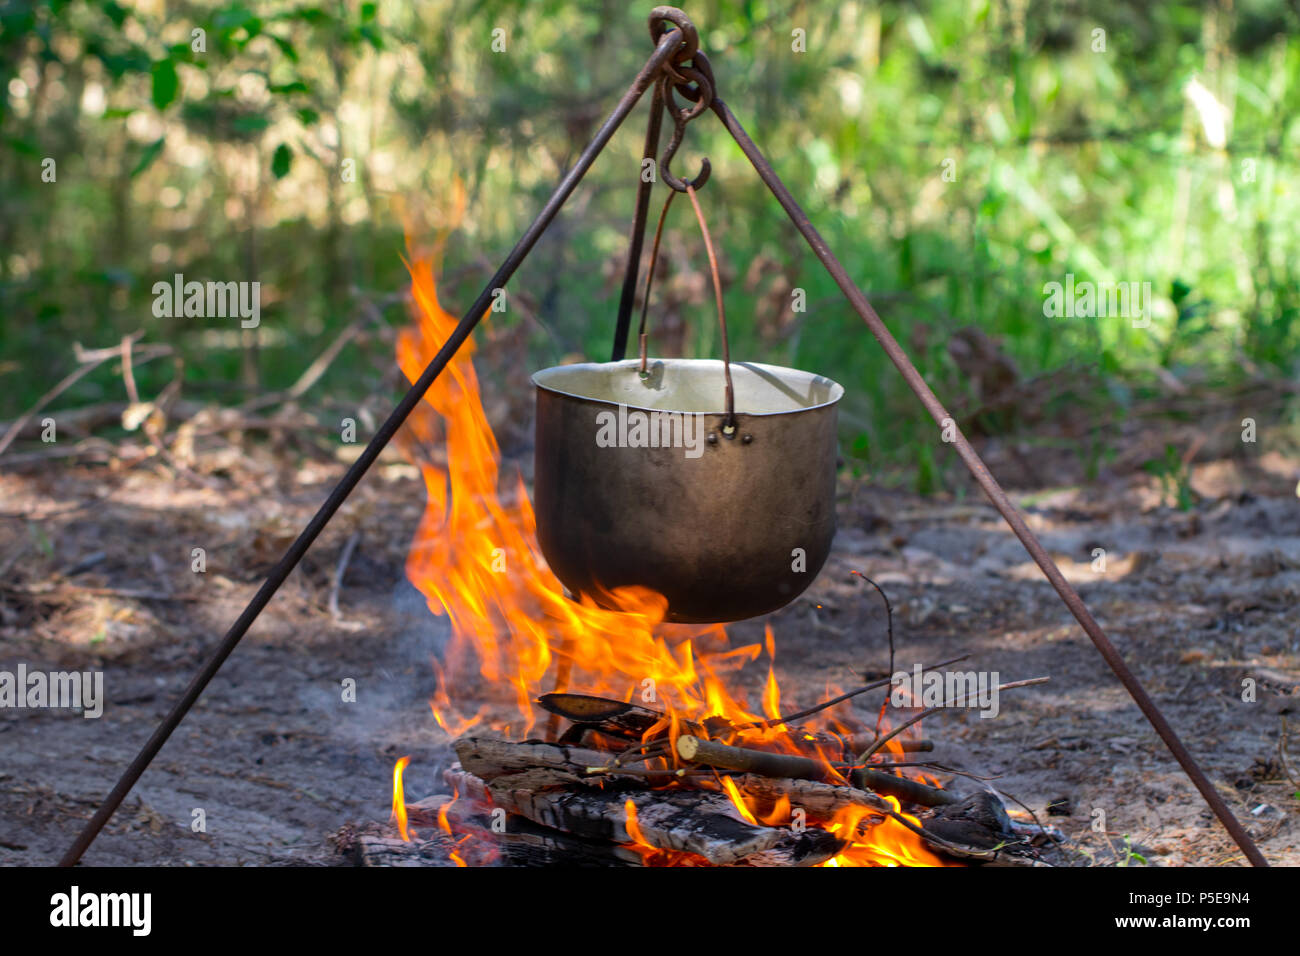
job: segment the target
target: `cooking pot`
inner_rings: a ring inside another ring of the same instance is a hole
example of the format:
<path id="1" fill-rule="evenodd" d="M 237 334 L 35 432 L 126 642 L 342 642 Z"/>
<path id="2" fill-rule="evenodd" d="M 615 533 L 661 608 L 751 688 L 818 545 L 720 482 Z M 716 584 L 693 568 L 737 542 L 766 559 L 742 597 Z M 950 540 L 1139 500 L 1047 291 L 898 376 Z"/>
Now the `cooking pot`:
<path id="1" fill-rule="evenodd" d="M 683 622 L 731 622 L 783 608 L 807 588 L 827 559 L 835 529 L 836 407 L 844 388 L 829 379 L 808 372 L 756 363 L 730 362 L 732 390 L 723 404 L 724 363 L 717 360 L 651 359 L 643 373 L 637 360 L 548 367 L 533 375 L 537 399 L 534 490 L 538 538 L 542 552 L 557 577 L 574 595 L 585 595 L 603 606 L 615 606 L 609 589 L 638 584 L 666 597 L 668 620 Z M 718 407 L 734 404 L 732 418 Z"/>

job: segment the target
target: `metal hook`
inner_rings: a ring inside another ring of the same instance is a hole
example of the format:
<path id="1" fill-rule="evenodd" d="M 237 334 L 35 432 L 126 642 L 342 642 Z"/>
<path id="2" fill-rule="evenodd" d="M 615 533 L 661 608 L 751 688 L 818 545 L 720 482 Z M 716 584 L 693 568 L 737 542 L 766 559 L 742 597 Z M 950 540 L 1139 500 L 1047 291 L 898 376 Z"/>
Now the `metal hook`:
<path id="1" fill-rule="evenodd" d="M 660 160 L 660 172 L 664 182 L 677 192 L 686 192 L 688 185 L 697 190 L 703 187 L 711 174 L 711 166 L 707 157 L 702 160 L 700 173 L 687 183 L 671 173 L 670 164 L 683 140 L 687 123 L 705 111 L 712 103 L 714 95 L 712 72 L 702 54 L 697 52 L 695 56 L 695 67 L 679 66 L 682 83 L 666 71 L 660 82 L 661 94 L 674 122 L 674 133 Z M 692 104 L 689 108 L 678 106 L 673 91 L 680 91 Z"/>

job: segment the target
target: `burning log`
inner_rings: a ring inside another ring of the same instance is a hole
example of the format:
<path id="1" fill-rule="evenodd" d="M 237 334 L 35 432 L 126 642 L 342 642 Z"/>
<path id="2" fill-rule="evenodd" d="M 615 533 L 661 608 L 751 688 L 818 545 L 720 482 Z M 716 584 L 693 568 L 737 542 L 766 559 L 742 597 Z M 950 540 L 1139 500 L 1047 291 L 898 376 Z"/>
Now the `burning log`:
<path id="1" fill-rule="evenodd" d="M 491 781 L 498 777 L 538 769 L 558 771 L 570 775 L 570 779 L 577 780 L 587 776 L 587 768 L 607 765 L 611 759 L 610 752 L 534 741 L 516 743 L 498 738 L 469 736 L 460 738 L 453 745 L 462 767 L 468 772 L 486 781 Z M 618 779 L 618 774 L 612 774 L 605 779 Z"/>
<path id="2" fill-rule="evenodd" d="M 864 768 L 853 771 L 852 779 L 855 785 L 879 793 L 895 796 L 901 800 L 927 807 L 943 806 L 959 802 L 957 797 L 946 791 L 904 777 L 896 776 L 882 770 Z"/>
<path id="3" fill-rule="evenodd" d="M 544 789 L 545 777 L 533 773 L 502 776 L 489 783 L 454 767 L 444 773 L 445 780 L 464 797 L 507 810 L 540 825 L 582 838 L 628 844 L 637 842 L 628 830 L 627 803 L 632 803 L 636 814 L 635 826 L 645 844 L 651 848 L 692 853 L 715 865 L 809 865 L 829 859 L 842 845 L 832 836 L 834 847 L 823 837 L 796 833 L 784 828 L 755 826 L 741 820 L 733 804 L 722 794 L 698 791 L 627 789 Z"/>
<path id="4" fill-rule="evenodd" d="M 721 769 L 741 771 L 766 777 L 814 781 L 823 779 L 827 774 L 827 766 L 824 762 L 801 756 L 773 753 L 731 746 L 683 734 L 677 741 L 677 752 L 685 760 Z M 943 790 L 883 771 L 866 768 L 853 771 L 853 782 L 859 788 L 897 797 L 901 800 L 928 807 L 957 803 L 957 799 Z"/>
<path id="5" fill-rule="evenodd" d="M 836 734 L 788 726 L 783 729 L 791 754 L 728 744 L 742 728 L 720 717 L 678 725 L 689 731 L 672 738 L 665 714 L 627 702 L 583 694 L 553 693 L 538 699 L 544 709 L 573 723 L 559 743 L 531 740 L 515 742 L 489 736 L 465 736 L 452 745 L 461 762 L 443 774 L 460 798 L 452 812 L 439 807 L 438 827 L 477 835 L 480 844 L 516 863 L 574 862 L 643 865 L 787 866 L 820 864 L 844 853 L 839 863 L 934 862 L 929 848 L 962 860 L 1032 865 L 1037 856 L 1025 853 L 1026 834 L 1018 833 L 995 795 L 959 799 L 941 789 L 894 774 L 903 763 L 864 766 L 852 753 L 858 743 Z M 887 745 L 900 750 L 899 735 L 915 718 L 867 745 L 872 756 Z M 930 741 L 918 741 L 904 748 L 913 752 L 932 750 Z M 932 808 L 918 820 L 904 806 Z M 410 806 L 410 820 L 426 816 Z M 590 738 L 592 746 L 566 742 Z M 790 810 L 791 826 L 779 826 Z"/>
<path id="6" fill-rule="evenodd" d="M 1025 839 L 1018 836 L 1002 802 L 993 794 L 987 791 L 979 791 L 965 799 L 934 809 L 923 821 L 924 838 L 951 855 L 973 859 L 995 859 L 1005 847 L 1023 844 Z"/>
<path id="7" fill-rule="evenodd" d="M 493 827 L 491 817 L 482 804 L 470 801 L 457 801 L 448 813 L 449 819 L 457 829 L 475 833 L 484 840 L 489 840 L 499 848 L 504 863 L 520 866 L 541 866 L 561 864 L 568 866 L 642 866 L 641 857 L 635 850 L 609 841 L 587 839 L 537 824 L 521 816 L 514 816 L 504 830 Z"/>
<path id="8" fill-rule="evenodd" d="M 745 774 L 732 778 L 743 795 L 774 805 L 783 797 L 789 800 L 791 806 L 804 809 L 810 818 L 816 820 L 829 820 L 842 810 L 851 806 L 861 806 L 878 813 L 884 813 L 891 808 L 883 799 L 869 791 L 807 779 L 776 778 L 753 774 Z"/>
<path id="9" fill-rule="evenodd" d="M 735 747 L 690 735 L 682 735 L 677 740 L 676 747 L 678 755 L 685 760 L 717 768 L 754 773 L 772 777 L 816 780 L 826 776 L 826 763 L 811 758 Z"/>
<path id="10" fill-rule="evenodd" d="M 845 846 L 844 842 L 828 831 L 814 828 L 809 828 L 799 832 L 783 830 L 783 836 L 776 846 L 768 850 L 753 854 L 739 861 L 736 865 L 752 867 L 807 867 L 819 865 L 836 856 Z"/>

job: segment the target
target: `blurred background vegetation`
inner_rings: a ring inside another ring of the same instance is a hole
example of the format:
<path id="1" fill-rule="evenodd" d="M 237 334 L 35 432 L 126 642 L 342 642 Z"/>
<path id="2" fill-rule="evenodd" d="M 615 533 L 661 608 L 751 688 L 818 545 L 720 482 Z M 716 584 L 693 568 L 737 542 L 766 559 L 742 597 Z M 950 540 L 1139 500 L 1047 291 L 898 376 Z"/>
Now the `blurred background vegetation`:
<path id="1" fill-rule="evenodd" d="M 397 395 L 392 332 L 407 320 L 404 228 L 420 246 L 454 224 L 443 250 L 441 300 L 453 314 L 465 308 L 650 53 L 644 6 L 620 2 L 204 3 L 0 0 L 0 419 L 15 418 L 76 365 L 70 346 L 109 347 L 131 332 L 177 347 L 180 360 L 140 366 L 140 393 L 152 396 L 178 376 L 187 399 L 232 403 L 291 385 L 314 355 L 360 321 L 313 395 L 319 412 Z M 1296 381 L 1300 332 L 1300 15 L 1288 0 L 1150 4 L 1142 0 L 937 0 L 931 3 L 697 1 L 689 5 L 725 98 L 943 399 L 976 434 L 1010 432 L 1035 415 L 1104 408 L 1108 422 L 1144 400 L 1190 389 L 1229 390 L 1254 381 Z M 719 125 L 707 117 L 691 125 L 676 165 L 680 173 L 708 155 L 715 173 L 700 196 L 721 249 L 734 356 L 810 368 L 845 383 L 844 451 L 860 468 L 902 474 L 924 491 L 945 483 L 929 421 Z M 608 358 L 646 122 L 640 106 L 511 284 L 510 309 L 491 318 L 480 372 L 507 400 L 507 415 L 525 427 L 531 397 L 525 372 L 569 357 Z M 687 204 L 674 205 L 650 316 L 655 353 L 716 356 L 718 345 L 702 245 Z M 151 286 L 180 272 L 190 281 L 260 281 L 263 317 L 256 332 L 240 332 L 237 319 L 155 318 Z M 1129 318 L 1045 317 L 1044 284 L 1076 280 L 1152 283 L 1151 327 L 1136 329 Z M 70 407 L 121 398 L 122 379 L 106 365 L 78 382 L 57 404 Z M 1108 436 L 1102 426 L 1070 438 L 1104 461 Z M 1276 414 L 1296 426 L 1300 411 L 1291 399 Z M 806 289 L 807 312 L 791 311 L 793 289 Z M 463 218 L 453 215 L 457 181 L 468 199 Z"/>

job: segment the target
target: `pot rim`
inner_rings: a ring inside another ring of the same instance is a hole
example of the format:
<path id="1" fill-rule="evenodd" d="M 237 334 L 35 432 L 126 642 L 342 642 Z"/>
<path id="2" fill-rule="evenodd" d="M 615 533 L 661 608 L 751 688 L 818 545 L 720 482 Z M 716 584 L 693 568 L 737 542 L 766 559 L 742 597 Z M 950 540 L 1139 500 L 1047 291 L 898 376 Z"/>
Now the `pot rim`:
<path id="1" fill-rule="evenodd" d="M 679 412 L 686 414 L 724 415 L 726 411 L 690 412 L 680 409 L 658 408 L 586 395 L 548 384 L 542 379 L 556 377 L 547 374 L 580 370 L 608 370 L 639 367 L 639 359 L 626 359 L 615 362 L 587 362 L 547 367 L 531 374 L 530 379 L 536 388 L 561 396 L 613 408 L 622 407 L 646 411 Z M 731 361 L 732 368 L 742 368 L 758 374 L 764 378 L 771 377 L 784 382 L 784 375 L 807 381 L 819 380 L 828 383 L 830 398 L 816 404 L 786 410 L 753 412 L 738 410 L 736 415 L 747 417 L 774 417 L 815 411 L 836 405 L 845 394 L 845 389 L 841 384 L 823 375 L 798 369 L 755 362 Z M 719 394 L 722 394 L 722 372 L 724 363 L 718 359 L 699 359 L 666 358 L 649 360 L 651 364 L 716 368 L 719 375 Z"/>

